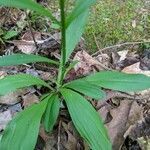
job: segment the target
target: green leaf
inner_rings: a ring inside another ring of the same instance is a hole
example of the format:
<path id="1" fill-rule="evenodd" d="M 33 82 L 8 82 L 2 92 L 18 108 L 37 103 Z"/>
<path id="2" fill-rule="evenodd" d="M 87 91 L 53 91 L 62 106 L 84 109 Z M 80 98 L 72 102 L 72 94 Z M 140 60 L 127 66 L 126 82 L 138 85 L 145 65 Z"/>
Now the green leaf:
<path id="1" fill-rule="evenodd" d="M 126 92 L 131 92 L 143 90 L 150 88 L 150 77 L 144 76 L 146 75 L 138 74 L 127 74 L 119 72 L 111 71 L 101 71 L 103 72 L 99 72 L 86 77 L 84 79 L 90 82 L 95 85 L 100 86 L 109 89 L 111 89 Z"/>
<path id="2" fill-rule="evenodd" d="M 59 30 L 60 29 L 60 25 L 56 24 L 57 23 L 52 23 L 50 27 L 53 29 Z"/>
<path id="3" fill-rule="evenodd" d="M 37 3 L 31 0 L 0 0 L 0 5 L 8 7 L 13 7 L 23 9 L 28 9 L 36 12 L 40 15 L 42 15 L 48 17 L 54 22 L 58 24 L 59 24 L 59 23 L 49 10 L 46 9 Z"/>
<path id="4" fill-rule="evenodd" d="M 44 127 L 47 132 L 50 132 L 53 128 L 54 124 L 55 124 L 59 114 L 60 105 L 60 101 L 58 97 L 58 95 L 51 95 L 47 98 L 49 99 L 48 102 L 46 110 L 44 114 L 43 119 Z"/>
<path id="5" fill-rule="evenodd" d="M 8 40 L 17 35 L 18 35 L 19 32 L 18 31 L 10 30 L 11 31 L 7 31 L 6 33 L 3 37 L 3 39 Z"/>
<path id="6" fill-rule="evenodd" d="M 81 93 L 83 93 L 83 94 L 98 100 L 102 99 L 106 96 L 104 91 L 101 90 L 100 87 L 97 86 L 92 84 L 89 82 L 83 79 L 77 79 L 79 80 L 75 80 L 70 82 L 64 85 L 66 86 L 63 87 L 67 87 L 75 90 Z"/>
<path id="7" fill-rule="evenodd" d="M 92 150 L 111 150 L 111 145 L 107 137 L 107 134 L 104 126 L 98 114 L 89 102 L 85 99 L 79 94 L 71 90 L 67 89 L 62 89 L 61 92 L 64 98 L 68 108 L 70 115 L 75 126 L 80 134 L 89 144 Z"/>
<path id="8" fill-rule="evenodd" d="M 5 77 L 1 79 L 0 80 L 0 95 L 2 95 L 6 94 L 10 92 L 12 92 L 18 89 L 26 87 L 35 85 L 39 85 L 44 86 L 50 88 L 48 84 L 42 80 L 38 78 L 31 75 L 25 74 L 19 74 L 17 75 L 12 75 Z"/>
<path id="9" fill-rule="evenodd" d="M 33 150 L 36 144 L 37 139 L 39 131 L 40 124 L 41 118 L 45 110 L 47 104 L 47 100 L 44 100 L 38 104 L 35 104 L 29 107 L 16 115 L 16 117 L 9 123 L 4 132 L 2 138 L 0 142 L 0 149 L 3 150 Z"/>
<path id="10" fill-rule="evenodd" d="M 36 55 L 19 54 L 18 54 L 15 54 L 11 55 L 7 55 L 0 57 L 0 66 L 10 66 L 23 64 L 27 63 L 40 62 L 46 62 L 51 64 L 55 64 L 57 65 L 59 64 L 55 61 L 48 59 L 48 58 Z"/>
<path id="11" fill-rule="evenodd" d="M 66 27 L 68 27 L 71 23 L 71 22 L 77 18 L 77 17 L 88 9 L 91 7 L 89 6 L 91 6 L 97 1 L 95 0 L 77 0 L 75 8 L 73 10 L 69 15 L 67 19 L 67 22 Z"/>
<path id="12" fill-rule="evenodd" d="M 86 10 L 75 19 L 72 22 L 68 27 L 66 30 L 66 61 L 67 61 L 74 49 L 77 43 L 79 42 L 83 32 L 88 18 L 89 12 L 90 11 Z"/>

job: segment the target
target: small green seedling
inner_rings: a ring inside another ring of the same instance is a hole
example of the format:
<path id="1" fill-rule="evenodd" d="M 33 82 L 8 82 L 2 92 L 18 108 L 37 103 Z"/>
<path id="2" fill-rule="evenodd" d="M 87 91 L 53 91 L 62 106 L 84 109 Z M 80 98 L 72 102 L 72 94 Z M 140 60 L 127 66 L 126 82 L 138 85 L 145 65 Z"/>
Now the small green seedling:
<path id="1" fill-rule="evenodd" d="M 19 32 L 14 30 L 6 31 L 2 31 L 4 30 L 0 29 L 0 41 L 2 44 L 6 41 L 18 35 Z"/>
<path id="2" fill-rule="evenodd" d="M 70 64 L 69 68 L 66 67 L 69 58 L 76 45 L 79 41 L 83 32 L 89 13 L 90 6 L 94 4 L 96 0 L 76 0 L 76 3 L 71 13 L 67 14 L 65 11 L 65 0 L 60 0 L 61 20 L 60 22 L 53 16 L 51 12 L 40 5 L 31 0 L 0 0 L 0 5 L 10 7 L 15 7 L 23 9 L 29 9 L 49 18 L 52 22 L 60 27 L 61 31 L 61 58 L 59 62 L 40 56 L 34 55 L 16 54 L 8 56 L 4 56 L 0 58 L 0 66 L 7 66 L 25 64 L 27 63 L 44 62 L 58 66 L 58 75 L 55 81 L 56 86 L 51 88 L 51 85 L 40 79 L 31 75 L 22 74 L 7 76 L 0 80 L 0 96 L 17 90 L 18 89 L 30 86 L 37 85 L 43 86 L 49 89 L 49 93 L 43 96 L 42 97 L 40 103 L 32 105 L 16 115 L 12 121 L 7 126 L 2 136 L 0 143 L 0 150 L 33 150 L 36 144 L 40 125 L 41 123 L 47 132 L 51 132 L 58 117 L 60 109 L 60 103 L 63 101 L 66 105 L 74 125 L 79 133 L 89 145 L 92 150 L 111 150 L 111 143 L 108 136 L 102 121 L 100 117 L 92 105 L 85 99 L 83 95 L 91 97 L 97 100 L 102 99 L 105 95 L 101 88 L 105 88 L 115 90 L 126 92 L 144 90 L 150 87 L 150 78 L 146 76 L 137 74 L 128 74 L 112 71 L 106 71 L 98 72 L 82 78 L 66 83 L 64 81 L 65 76 L 73 64 Z"/>

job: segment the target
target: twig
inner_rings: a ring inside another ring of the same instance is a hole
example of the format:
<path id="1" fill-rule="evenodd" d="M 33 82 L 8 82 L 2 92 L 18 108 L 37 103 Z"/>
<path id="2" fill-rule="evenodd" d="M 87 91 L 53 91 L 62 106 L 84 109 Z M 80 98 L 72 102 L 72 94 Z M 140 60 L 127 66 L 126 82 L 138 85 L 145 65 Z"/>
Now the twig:
<path id="1" fill-rule="evenodd" d="M 101 50 L 99 46 L 98 42 L 94 33 L 92 33 L 95 41 L 95 43 L 97 47 L 100 54 L 102 54 Z"/>
<path id="2" fill-rule="evenodd" d="M 31 25 L 27 12 L 25 10 L 26 17 L 27 15 L 27 20 L 30 32 L 35 45 L 36 49 L 38 49 L 38 45 L 35 39 L 33 31 Z"/>
<path id="3" fill-rule="evenodd" d="M 113 91 L 108 91 L 106 95 L 107 95 L 106 98 L 105 97 L 102 101 L 104 102 L 100 103 L 101 104 L 97 106 L 96 109 L 98 110 L 107 105 L 108 105 L 107 101 L 110 99 L 115 98 L 126 98 L 130 100 L 134 100 L 140 102 L 142 100 L 150 98 L 148 97 L 150 96 L 142 97 L 140 96 L 135 94 L 133 95 L 123 92 Z"/>
<path id="4" fill-rule="evenodd" d="M 92 55 L 92 56 L 96 56 L 100 54 L 104 51 L 109 49 L 118 48 L 124 46 L 131 45 L 135 45 L 143 43 L 150 43 L 150 41 L 143 41 L 141 42 L 129 42 L 115 45 L 103 48 L 104 49 L 101 49 L 95 53 L 93 54 Z"/>

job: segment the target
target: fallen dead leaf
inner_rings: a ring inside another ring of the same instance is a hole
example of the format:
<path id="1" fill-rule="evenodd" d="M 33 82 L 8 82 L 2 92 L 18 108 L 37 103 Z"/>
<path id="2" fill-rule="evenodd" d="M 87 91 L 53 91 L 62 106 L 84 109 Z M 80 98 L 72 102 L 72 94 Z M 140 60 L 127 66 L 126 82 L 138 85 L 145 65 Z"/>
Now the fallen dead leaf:
<path id="1" fill-rule="evenodd" d="M 43 71 L 39 71 L 38 69 L 38 73 L 41 79 L 43 79 L 45 81 L 49 81 L 47 80 L 54 79 L 56 76 L 56 70 L 53 70 L 52 68 L 52 70 L 48 72 Z"/>
<path id="2" fill-rule="evenodd" d="M 149 76 L 150 76 L 150 71 L 141 70 L 140 67 L 140 62 L 138 62 L 134 64 L 124 68 L 124 69 L 121 71 L 125 73 L 136 74 L 143 74 Z"/>
<path id="3" fill-rule="evenodd" d="M 41 41 L 41 34 L 42 33 L 33 31 L 33 36 L 32 35 L 30 31 L 28 31 L 22 36 L 21 40 L 15 40 L 10 43 L 12 43 L 16 46 L 17 46 L 18 49 L 22 51 L 22 52 L 26 54 L 30 54 L 35 53 L 37 48 L 36 47 L 35 43 L 33 39 L 33 37 L 34 35 L 35 40 Z"/>
<path id="4" fill-rule="evenodd" d="M 4 130 L 9 121 L 11 120 L 13 115 L 12 114 L 10 110 L 6 110 L 8 111 L 5 111 L 1 113 L 0 114 L 0 131 Z"/>
<path id="5" fill-rule="evenodd" d="M 132 104 L 128 118 L 127 127 L 136 123 L 143 118 L 143 110 L 142 106 L 140 106 L 135 100 Z"/>
<path id="6" fill-rule="evenodd" d="M 44 128 L 44 127 L 41 126 L 40 129 L 39 134 L 46 143 L 48 141 L 50 137 L 49 136 L 46 132 Z"/>
<path id="7" fill-rule="evenodd" d="M 110 65 L 110 61 L 111 61 L 110 57 L 106 54 L 101 54 L 99 55 L 94 58 L 100 62 L 100 63 L 107 67 L 111 66 Z"/>
<path id="8" fill-rule="evenodd" d="M 24 90 L 17 90 L 19 91 L 12 92 L 7 94 L 3 96 L 0 96 L 0 103 L 3 104 L 7 104 L 11 105 L 16 103 L 20 100 L 19 97 L 20 96 L 25 93 L 27 92 Z"/>
<path id="9" fill-rule="evenodd" d="M 112 65 L 115 67 L 117 66 L 118 62 L 121 62 L 119 61 L 120 57 L 119 54 L 115 51 L 113 52 L 111 52 Z"/>
<path id="10" fill-rule="evenodd" d="M 138 118 L 140 119 L 134 123 L 136 124 L 131 125 L 125 133 L 124 136 L 125 137 L 129 136 L 133 139 L 137 139 L 141 137 L 149 137 L 150 135 L 150 130 L 149 126 L 150 122 L 150 112 L 146 113 L 148 114 L 142 116 L 142 118 Z"/>
<path id="11" fill-rule="evenodd" d="M 33 104 L 35 103 L 39 103 L 39 99 L 38 96 L 37 96 L 34 94 L 28 94 L 24 96 L 23 97 L 23 105 L 24 107 L 28 107 Z"/>
<path id="12" fill-rule="evenodd" d="M 0 71 L 0 79 L 4 78 L 7 74 L 5 71 Z"/>
<path id="13" fill-rule="evenodd" d="M 65 130 L 65 131 L 67 134 L 67 140 L 64 144 L 64 145 L 66 149 L 67 150 L 76 150 L 77 148 L 78 143 L 78 139 L 77 135 L 74 130 L 74 128 L 71 122 L 67 124 L 63 122 L 62 121 L 62 125 Z"/>
<path id="14" fill-rule="evenodd" d="M 129 50 L 125 50 L 117 52 L 119 56 L 120 56 L 119 61 L 122 61 L 126 59 L 127 57 L 127 53 L 128 55 Z"/>
<path id="15" fill-rule="evenodd" d="M 99 108 L 98 112 L 99 113 L 101 117 L 103 122 L 106 123 L 110 122 L 112 118 L 112 116 L 110 114 L 110 107 L 107 105 L 103 106 L 100 110 Z"/>
<path id="16" fill-rule="evenodd" d="M 106 125 L 107 130 L 108 128 L 108 133 L 111 140 L 112 144 L 114 150 L 118 150 L 123 143 L 124 142 L 124 138 L 123 136 L 126 130 L 126 126 L 128 119 L 128 117 L 130 110 L 132 102 L 128 100 L 123 100 L 122 102 L 121 100 L 120 106 L 111 110 L 110 111 L 111 117 L 112 115 L 112 120 L 108 123 Z"/>
<path id="17" fill-rule="evenodd" d="M 79 61 L 75 66 L 74 68 L 76 72 L 77 72 L 81 75 L 86 75 L 97 70 L 98 71 L 102 70 L 104 69 L 99 61 L 98 61 L 91 56 L 85 51 L 80 51 L 78 52 L 77 52 L 73 60 L 75 61 Z"/>

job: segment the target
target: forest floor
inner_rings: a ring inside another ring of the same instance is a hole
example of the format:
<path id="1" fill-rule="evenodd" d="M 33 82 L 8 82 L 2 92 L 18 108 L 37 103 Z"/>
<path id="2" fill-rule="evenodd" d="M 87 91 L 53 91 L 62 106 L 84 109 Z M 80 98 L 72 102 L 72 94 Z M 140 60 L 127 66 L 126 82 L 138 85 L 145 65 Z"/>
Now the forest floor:
<path id="1" fill-rule="evenodd" d="M 89 22 L 86 27 L 83 37 L 76 48 L 76 52 L 72 55 L 72 59 L 79 61 L 78 65 L 76 65 L 73 71 L 79 76 L 85 75 L 93 71 L 110 70 L 116 70 L 128 73 L 139 73 L 150 76 L 150 0 L 101 0 L 92 8 L 90 13 Z M 102 118 L 107 129 L 113 145 L 113 150 L 150 150 L 150 128 L 150 90 L 146 90 L 138 93 L 125 93 L 108 90 L 106 88 L 107 97 L 102 101 L 92 103 Z M 20 10 L 11 8 L 0 8 L 0 55 L 8 55 L 16 53 L 39 54 L 50 58 L 60 59 L 60 33 L 56 26 L 46 19 L 33 12 Z M 83 141 L 74 128 L 66 109 L 62 109 L 60 115 L 52 133 L 47 135 L 41 127 L 39 137 L 37 144 L 36 150 L 57 150 L 58 146 L 62 150 L 76 150 L 89 149 L 88 145 Z M 21 90 L 9 94 L 5 96 L 0 96 L 0 130 L 2 133 L 7 124 L 14 116 L 18 112 L 34 103 L 38 103 L 40 95 L 43 93 L 43 89 L 33 87 Z M 10 74 L 25 73 L 34 75 L 39 77 L 46 81 L 56 76 L 57 72 L 56 68 L 38 63 L 39 64 L 23 65 L 17 67 L 13 66 L 11 67 L 0 67 L 0 78 Z M 46 7 L 51 8 L 55 16 L 59 17 L 59 11 L 57 2 L 54 0 L 40 0 L 39 2 Z M 33 38 L 43 44 L 38 45 L 38 49 L 34 42 Z M 68 1 L 68 10 L 72 8 L 73 3 Z M 67 78 L 72 78 L 73 73 Z"/>

